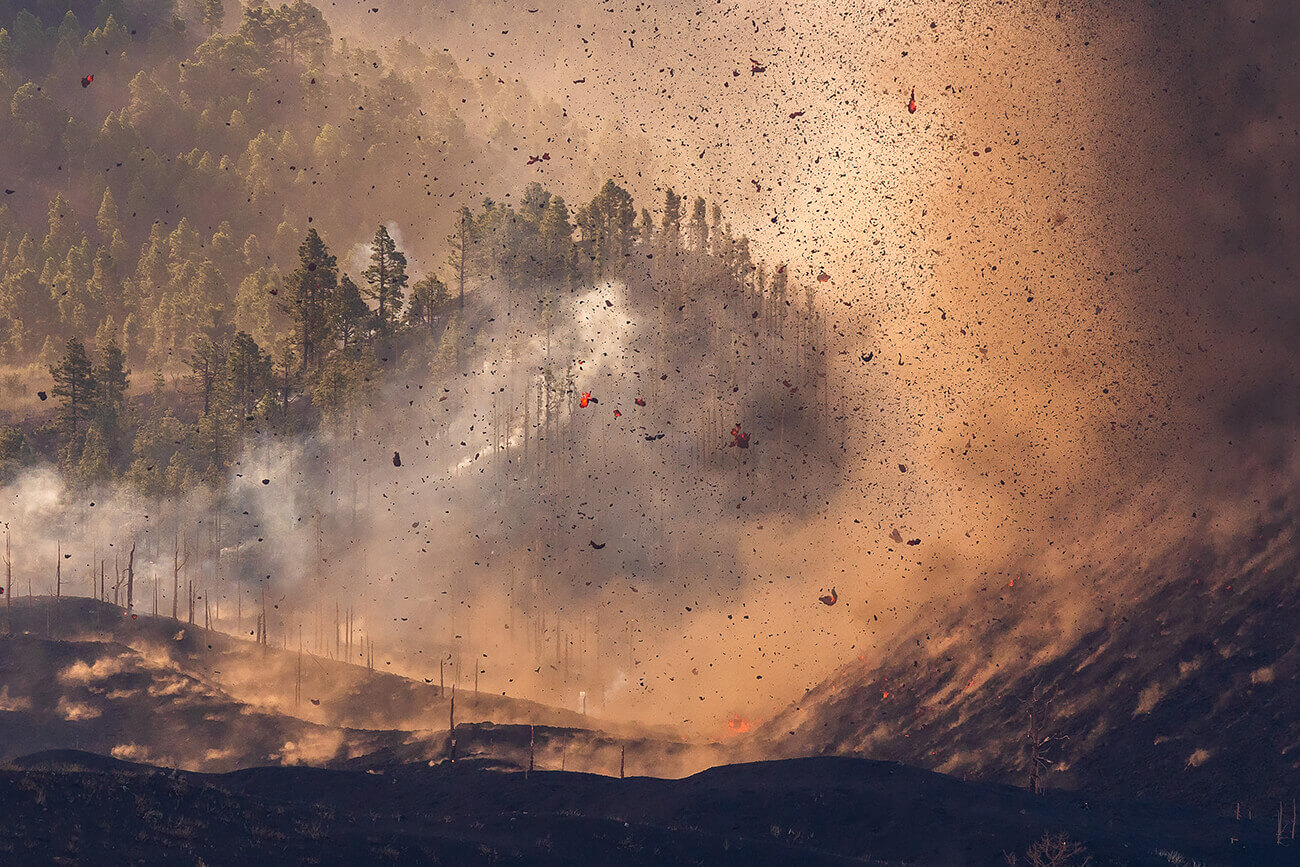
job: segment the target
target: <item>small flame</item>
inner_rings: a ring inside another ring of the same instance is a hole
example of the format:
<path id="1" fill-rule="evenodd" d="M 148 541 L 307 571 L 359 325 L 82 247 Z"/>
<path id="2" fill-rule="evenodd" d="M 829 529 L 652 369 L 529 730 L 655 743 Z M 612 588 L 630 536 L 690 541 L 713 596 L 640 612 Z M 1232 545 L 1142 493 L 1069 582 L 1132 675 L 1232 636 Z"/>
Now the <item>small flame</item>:
<path id="1" fill-rule="evenodd" d="M 591 399 L 591 392 L 581 392 L 580 407 L 586 408 Z"/>

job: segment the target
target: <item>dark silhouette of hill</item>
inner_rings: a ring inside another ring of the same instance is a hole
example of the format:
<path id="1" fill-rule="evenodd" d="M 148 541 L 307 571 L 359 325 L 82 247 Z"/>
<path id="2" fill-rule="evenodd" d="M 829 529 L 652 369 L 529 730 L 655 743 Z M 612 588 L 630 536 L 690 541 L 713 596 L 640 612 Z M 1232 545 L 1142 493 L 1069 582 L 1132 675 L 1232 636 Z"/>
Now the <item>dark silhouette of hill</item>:
<path id="1" fill-rule="evenodd" d="M 21 860 L 67 858 L 81 862 L 234 863 L 260 859 L 273 850 L 282 862 L 332 863 L 417 862 L 425 863 L 630 864 L 1005 864 L 1004 853 L 1024 852 L 1045 834 L 1062 835 L 1081 846 L 1093 864 L 1284 864 L 1293 851 L 1275 846 L 1269 822 L 1220 819 L 1190 809 L 1104 801 L 1059 792 L 1038 798 L 1013 787 L 970 783 L 896 764 L 835 757 L 721 766 L 682 780 L 610 777 L 559 771 L 520 772 L 481 762 L 400 765 L 378 772 L 299 768 L 256 768 L 220 775 L 167 771 L 63 750 L 26 757 L 0 773 L 0 849 Z"/>

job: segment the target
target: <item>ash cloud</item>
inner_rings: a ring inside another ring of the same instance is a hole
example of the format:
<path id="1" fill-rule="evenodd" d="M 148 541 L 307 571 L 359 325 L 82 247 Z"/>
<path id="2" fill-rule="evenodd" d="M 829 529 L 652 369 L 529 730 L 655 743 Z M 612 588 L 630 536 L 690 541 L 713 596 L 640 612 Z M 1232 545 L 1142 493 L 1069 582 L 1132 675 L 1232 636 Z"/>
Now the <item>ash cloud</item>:
<path id="1" fill-rule="evenodd" d="M 571 487 L 521 485 L 501 446 L 522 452 L 521 425 L 485 434 L 505 394 L 515 405 L 546 363 L 538 323 L 509 299 L 479 336 L 503 360 L 434 386 L 416 362 L 371 397 L 352 437 L 344 424 L 295 443 L 253 445 L 228 490 L 237 510 L 229 578 L 250 590 L 267 574 L 288 604 L 332 621 L 332 599 L 348 597 L 394 667 L 430 672 L 449 653 L 460 676 L 482 656 L 492 688 L 573 705 L 580 689 L 563 667 L 586 667 L 581 689 L 624 714 L 719 727 L 727 714 L 767 716 L 847 658 L 883 653 L 926 605 L 960 604 L 983 575 L 1028 572 L 1049 575 L 1071 617 L 1089 617 L 1077 594 L 1090 573 L 1124 572 L 1126 549 L 1172 549 L 1215 512 L 1227 537 L 1248 521 L 1249 501 L 1270 489 L 1269 468 L 1291 479 L 1296 415 L 1296 237 L 1294 13 L 1282 5 L 1060 3 L 905 4 L 844 14 L 755 3 L 704 14 L 687 6 L 549 15 L 544 27 L 513 13 L 490 48 L 503 73 L 550 88 L 566 115 L 614 143 L 591 161 L 652 204 L 666 184 L 708 192 L 772 259 L 784 256 L 831 303 L 828 355 L 835 396 L 802 415 L 806 437 L 832 443 L 809 468 L 787 453 L 768 476 L 692 471 L 692 450 L 719 446 L 733 422 L 768 423 L 724 398 L 720 436 L 699 438 L 699 404 L 717 356 L 673 360 L 675 393 L 660 385 L 645 422 L 627 409 L 636 372 L 654 388 L 655 357 L 635 350 L 653 324 L 620 322 L 627 300 L 611 285 L 574 299 L 573 329 L 552 337 L 552 369 L 586 358 L 575 382 L 601 399 L 564 466 Z M 150 525 L 140 505 L 122 505 L 84 538 Z M 649 432 L 672 431 L 661 443 L 614 436 L 613 408 Z M 596 188 L 586 177 L 562 175 L 557 192 Z M 834 585 L 844 601 L 826 609 L 816 595 Z M 26 498 L 55 484 L 25 479 Z M 903 108 L 915 87 L 919 110 Z"/>

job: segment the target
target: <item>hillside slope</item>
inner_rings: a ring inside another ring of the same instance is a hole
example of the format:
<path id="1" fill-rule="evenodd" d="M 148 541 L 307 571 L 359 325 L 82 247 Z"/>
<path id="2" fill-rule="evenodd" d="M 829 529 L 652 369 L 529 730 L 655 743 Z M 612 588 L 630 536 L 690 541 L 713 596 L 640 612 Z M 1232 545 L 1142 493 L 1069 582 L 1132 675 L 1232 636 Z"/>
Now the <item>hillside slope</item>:
<path id="1" fill-rule="evenodd" d="M 241 640 L 219 632 L 148 615 L 129 616 L 120 608 L 85 598 L 34 598 L 15 599 L 10 610 L 14 634 L 0 638 L 0 760 L 39 750 L 71 748 L 192 770 L 220 771 L 265 764 L 384 764 L 440 758 L 448 753 L 451 691 L 399 676 Z M 609 725 L 577 713 L 504 696 L 468 691 L 456 695 L 457 752 L 460 756 L 487 755 L 526 761 L 530 737 L 538 759 L 594 770 L 615 770 L 625 748 L 630 768 L 658 766 L 664 772 L 685 773 L 723 760 L 720 748 L 695 746 L 657 731 L 626 725 Z M 301 664 L 301 701 L 294 701 L 295 682 Z"/>
<path id="2" fill-rule="evenodd" d="M 756 736 L 769 739 L 781 754 L 857 754 L 902 761 L 973 778 L 1029 784 L 1031 724 L 1043 746 L 1044 785 L 1230 809 L 1275 812 L 1280 798 L 1289 803 L 1300 788 L 1300 652 L 1295 624 L 1300 623 L 1300 531 L 1293 494 L 1260 505 L 1247 530 L 1226 546 L 1214 546 L 1195 534 L 1148 561 L 1147 569 L 1137 574 L 1100 576 L 1127 596 L 1075 635 L 1060 625 L 1065 616 L 1051 602 L 1050 588 L 1023 576 L 973 594 L 964 607 L 931 624 L 920 621 L 880 664 L 859 662 L 844 667 L 764 726 Z"/>
<path id="3" fill-rule="evenodd" d="M 380 860 L 433 863 L 622 864 L 848 864 L 1003 865 L 1005 852 L 1023 853 L 1047 832 L 1076 841 L 1095 865 L 1166 865 L 1172 863 L 1283 865 L 1292 848 L 1275 846 L 1268 823 L 1217 819 L 1191 810 L 1105 802 L 1062 793 L 1037 799 L 1015 788 L 972 784 L 891 763 L 824 758 L 725 766 L 681 780 L 625 779 L 562 772 L 512 773 L 476 762 L 406 765 L 379 774 L 304 768 L 258 768 L 218 776 L 167 772 L 73 752 L 31 756 L 0 772 L 1 850 L 25 857 L 61 856 L 98 863 L 101 858 L 171 863 L 247 861 L 270 846 L 286 860 L 314 863 L 370 863 Z"/>

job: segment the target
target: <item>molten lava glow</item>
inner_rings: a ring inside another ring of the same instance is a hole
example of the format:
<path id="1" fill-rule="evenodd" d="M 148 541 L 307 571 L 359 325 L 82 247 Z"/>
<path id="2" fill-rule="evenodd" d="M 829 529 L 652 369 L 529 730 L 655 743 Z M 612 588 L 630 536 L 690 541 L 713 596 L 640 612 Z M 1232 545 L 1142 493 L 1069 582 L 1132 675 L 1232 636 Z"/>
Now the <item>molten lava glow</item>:
<path id="1" fill-rule="evenodd" d="M 732 714 L 727 720 L 727 726 L 730 731 L 737 733 L 741 733 L 748 732 L 751 728 L 750 723 L 738 714 Z"/>
<path id="2" fill-rule="evenodd" d="M 580 402 L 580 407 L 586 408 L 591 399 L 591 392 L 582 392 Z"/>

